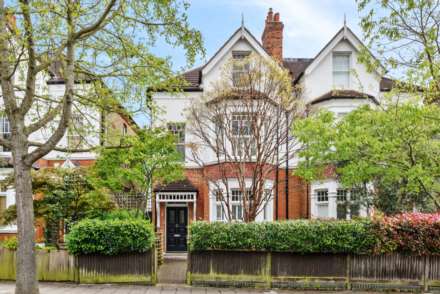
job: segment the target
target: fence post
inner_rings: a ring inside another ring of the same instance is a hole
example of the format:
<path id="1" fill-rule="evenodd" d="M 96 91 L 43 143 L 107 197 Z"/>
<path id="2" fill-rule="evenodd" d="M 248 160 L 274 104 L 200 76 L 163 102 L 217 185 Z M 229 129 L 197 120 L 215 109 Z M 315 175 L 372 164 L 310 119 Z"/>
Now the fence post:
<path id="1" fill-rule="evenodd" d="M 272 286 L 272 261 L 272 251 L 271 253 L 270 251 L 266 253 L 266 266 L 265 271 L 267 283 L 267 285 L 270 289 Z"/>
<path id="2" fill-rule="evenodd" d="M 347 267 L 346 274 L 346 284 L 347 290 L 351 290 L 352 286 L 351 288 L 351 254 L 347 254 L 346 259 L 346 269 Z"/>
<path id="3" fill-rule="evenodd" d="M 423 258 L 424 265 L 423 276 L 423 286 L 424 292 L 428 292 L 429 288 L 429 267 L 430 259 L 428 255 L 425 255 Z"/>
<path id="4" fill-rule="evenodd" d="M 187 264 L 186 279 L 186 283 L 189 285 L 191 285 L 191 269 L 192 271 L 191 266 L 191 249 L 190 251 L 188 247 L 187 260 Z"/>
<path id="5" fill-rule="evenodd" d="M 155 245 L 153 244 L 152 248 L 151 249 L 151 282 L 154 286 L 157 282 L 157 250 Z"/>
<path id="6" fill-rule="evenodd" d="M 79 264 L 79 256 L 75 255 L 74 256 L 74 282 L 78 284 L 80 283 L 80 276 L 79 271 L 80 273 Z"/>

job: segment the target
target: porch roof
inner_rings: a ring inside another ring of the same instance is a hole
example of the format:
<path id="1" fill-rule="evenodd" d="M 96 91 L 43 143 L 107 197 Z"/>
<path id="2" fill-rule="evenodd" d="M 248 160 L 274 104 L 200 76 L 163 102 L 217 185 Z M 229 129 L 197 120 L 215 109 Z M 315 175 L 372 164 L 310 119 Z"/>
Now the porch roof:
<path id="1" fill-rule="evenodd" d="M 157 186 L 154 190 L 154 192 L 198 192 L 197 188 L 187 179 L 184 179 L 184 180 L 173 182 L 165 185 L 161 185 Z"/>

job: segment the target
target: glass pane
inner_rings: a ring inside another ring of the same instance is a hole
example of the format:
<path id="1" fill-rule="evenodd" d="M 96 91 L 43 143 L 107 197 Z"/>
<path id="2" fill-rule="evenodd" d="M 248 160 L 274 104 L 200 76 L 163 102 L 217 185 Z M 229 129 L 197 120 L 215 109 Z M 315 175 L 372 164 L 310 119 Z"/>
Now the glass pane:
<path id="1" fill-rule="evenodd" d="M 351 57 L 347 54 L 335 54 L 333 57 L 333 67 L 334 71 L 349 71 L 349 57 Z"/>
<path id="2" fill-rule="evenodd" d="M 341 88 L 345 89 L 349 87 L 349 72 L 334 72 L 334 86 L 337 88 Z"/>
<path id="3" fill-rule="evenodd" d="M 179 224 L 185 224 L 185 211 L 184 209 L 180 209 L 179 214 Z"/>
<path id="4" fill-rule="evenodd" d="M 328 205 L 318 205 L 318 217 L 323 218 L 327 218 L 329 214 L 328 213 Z"/>
<path id="5" fill-rule="evenodd" d="M 168 222 L 173 223 L 175 223 L 175 211 L 173 210 L 168 210 Z"/>
<path id="6" fill-rule="evenodd" d="M 221 204 L 218 204 L 216 207 L 216 219 L 219 220 L 223 220 L 224 218 L 224 213 L 222 208 L 223 208 Z"/>
<path id="7" fill-rule="evenodd" d="M 352 204 L 350 207 L 351 218 L 358 217 L 360 212 L 360 205 L 356 203 L 357 204 Z"/>
<path id="8" fill-rule="evenodd" d="M 337 219 L 346 219 L 347 215 L 347 207 L 346 203 L 338 203 L 337 206 Z"/>

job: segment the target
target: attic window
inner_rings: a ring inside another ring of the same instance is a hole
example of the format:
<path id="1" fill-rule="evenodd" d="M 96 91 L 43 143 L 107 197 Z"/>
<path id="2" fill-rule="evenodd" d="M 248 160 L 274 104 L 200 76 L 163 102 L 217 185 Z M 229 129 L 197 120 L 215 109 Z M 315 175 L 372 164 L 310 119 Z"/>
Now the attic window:
<path id="1" fill-rule="evenodd" d="M 249 51 L 232 51 L 233 62 L 234 62 L 232 70 L 232 80 L 234 87 L 238 87 L 242 86 L 244 82 L 243 79 L 248 72 L 249 70 L 249 64 L 248 62 L 242 60 L 249 56 L 251 52 Z"/>
<path id="2" fill-rule="evenodd" d="M 348 89 L 350 84 L 350 53 L 348 52 L 338 52 L 333 54 L 333 83 L 335 88 L 338 89 Z"/>

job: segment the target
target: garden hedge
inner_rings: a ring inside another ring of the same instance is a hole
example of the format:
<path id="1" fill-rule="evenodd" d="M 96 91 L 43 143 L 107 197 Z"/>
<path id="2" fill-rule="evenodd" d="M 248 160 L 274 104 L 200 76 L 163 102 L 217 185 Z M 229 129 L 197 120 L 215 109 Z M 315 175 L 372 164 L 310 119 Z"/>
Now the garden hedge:
<path id="1" fill-rule="evenodd" d="M 389 217 L 376 217 L 371 220 L 364 219 L 347 221 L 333 220 L 304 220 L 277 222 L 249 223 L 195 222 L 190 226 L 190 251 L 217 250 L 241 250 L 287 252 L 306 254 L 311 253 L 342 253 L 365 254 L 370 253 L 379 254 L 397 252 L 416 255 L 440 255 L 440 214 L 408 213 Z"/>
<path id="2" fill-rule="evenodd" d="M 67 236 L 67 248 L 70 254 L 77 255 L 96 254 L 111 255 L 115 255 L 123 253 L 138 252 L 145 252 L 152 248 L 155 239 L 152 225 L 148 222 L 144 220 L 134 219 L 112 219 L 108 220 L 92 219 L 86 219 L 81 221 L 72 227 L 70 232 Z"/>
<path id="3" fill-rule="evenodd" d="M 194 222 L 190 228 L 190 251 L 215 250 L 246 250 L 301 253 L 355 253 L 360 254 L 370 252 L 376 243 L 376 238 L 371 233 L 372 223 L 366 220 L 354 221 L 339 221 L 297 220 L 297 221 L 250 223 L 228 223 L 216 222 L 212 223 L 200 222 Z"/>

